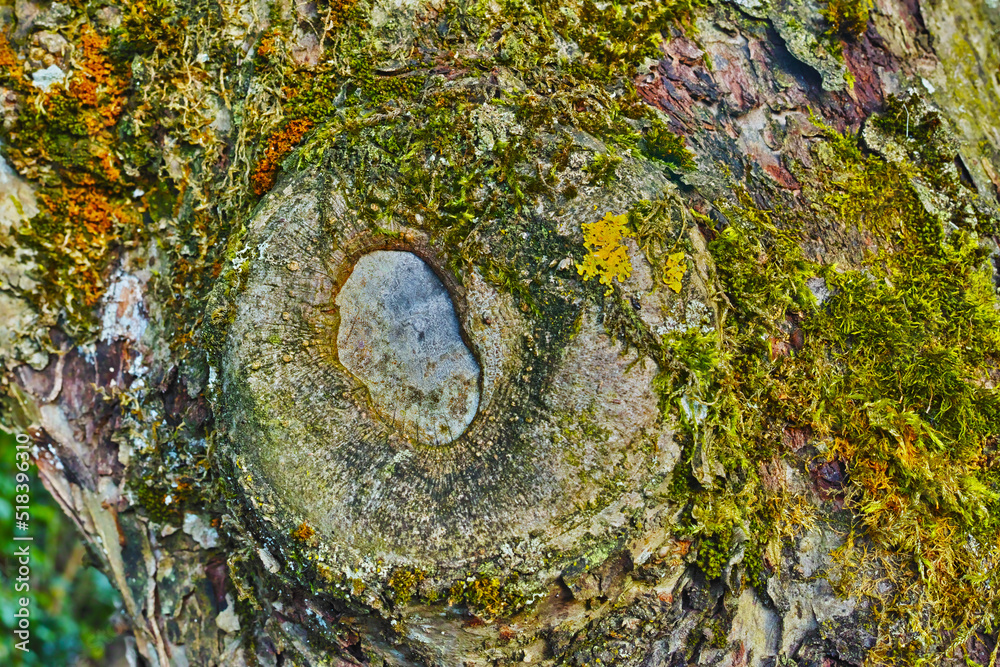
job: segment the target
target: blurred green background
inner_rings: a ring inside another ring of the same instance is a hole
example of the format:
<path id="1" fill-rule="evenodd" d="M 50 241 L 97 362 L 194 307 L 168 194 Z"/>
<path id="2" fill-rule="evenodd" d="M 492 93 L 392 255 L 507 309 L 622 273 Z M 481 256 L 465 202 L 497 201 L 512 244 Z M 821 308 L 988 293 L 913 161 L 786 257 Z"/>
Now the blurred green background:
<path id="1" fill-rule="evenodd" d="M 75 528 L 44 488 L 33 465 L 28 473 L 31 478 L 31 525 L 29 534 L 33 536 L 31 571 L 31 653 L 15 650 L 14 622 L 15 600 L 23 594 L 14 591 L 17 563 L 13 555 L 15 547 L 13 540 L 13 509 L 15 490 L 15 437 L 0 431 L 0 570 L 0 665 L 90 666 L 105 664 L 105 648 L 118 635 L 113 617 L 120 606 L 120 598 L 105 576 L 87 563 L 86 549 Z"/>

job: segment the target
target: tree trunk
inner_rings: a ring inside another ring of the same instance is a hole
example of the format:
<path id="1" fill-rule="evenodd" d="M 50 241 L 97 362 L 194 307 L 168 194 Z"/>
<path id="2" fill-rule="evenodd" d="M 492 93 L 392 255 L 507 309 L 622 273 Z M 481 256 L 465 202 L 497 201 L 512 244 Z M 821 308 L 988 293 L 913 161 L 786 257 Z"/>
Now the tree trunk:
<path id="1" fill-rule="evenodd" d="M 122 594 L 138 651 L 150 665 L 818 665 L 995 663 L 1000 543 L 998 239 L 1000 184 L 1000 8 L 995 1 L 639 0 L 635 2 L 438 2 L 158 0 L 49 3 L 0 1 L 0 99 L 3 103 L 0 289 L 3 427 L 32 437 L 38 472 Z"/>

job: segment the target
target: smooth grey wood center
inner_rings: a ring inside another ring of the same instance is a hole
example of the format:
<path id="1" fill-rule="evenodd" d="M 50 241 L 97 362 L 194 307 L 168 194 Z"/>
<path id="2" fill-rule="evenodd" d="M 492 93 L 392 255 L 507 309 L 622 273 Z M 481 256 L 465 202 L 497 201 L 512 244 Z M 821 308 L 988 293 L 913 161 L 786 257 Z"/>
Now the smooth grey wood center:
<path id="1" fill-rule="evenodd" d="M 461 336 L 460 325 L 450 296 L 445 286 L 425 262 L 413 253 L 400 251 L 375 251 L 360 258 L 334 301 L 341 310 L 337 344 L 340 362 L 367 387 L 376 410 L 405 435 L 417 438 L 427 444 L 445 444 L 458 438 L 470 424 L 478 410 L 480 367 Z"/>

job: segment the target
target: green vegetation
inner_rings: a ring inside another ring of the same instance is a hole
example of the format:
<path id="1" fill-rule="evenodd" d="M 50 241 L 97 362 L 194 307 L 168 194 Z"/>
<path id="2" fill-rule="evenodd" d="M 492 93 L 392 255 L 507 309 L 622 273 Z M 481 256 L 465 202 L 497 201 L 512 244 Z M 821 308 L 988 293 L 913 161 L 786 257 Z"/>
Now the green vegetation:
<path id="1" fill-rule="evenodd" d="M 389 588 L 392 593 L 392 600 L 394 605 L 403 607 L 407 605 L 414 595 L 418 586 L 427 577 L 425 572 L 399 569 L 393 572 L 389 579 Z"/>
<path id="2" fill-rule="evenodd" d="M 518 578 L 516 574 L 504 580 L 491 576 L 470 577 L 455 583 L 449 593 L 449 603 L 466 606 L 471 613 L 486 620 L 491 620 L 508 616 L 522 607 L 525 603 L 524 595 L 518 591 L 516 586 Z"/>
<path id="3" fill-rule="evenodd" d="M 729 522 L 757 527 L 749 550 L 766 553 L 816 519 L 807 512 L 793 517 L 794 499 L 764 487 L 760 467 L 781 452 L 781 433 L 785 428 L 808 429 L 822 459 L 846 466 L 847 481 L 838 493 L 856 518 L 839 553 L 841 592 L 871 599 L 879 645 L 870 657 L 873 662 L 940 658 L 942 642 L 960 643 L 975 629 L 991 630 L 1000 607 L 993 550 L 1000 541 L 1000 465 L 996 454 L 1000 420 L 1000 315 L 986 251 L 977 243 L 977 232 L 997 222 L 963 192 L 954 170 L 947 170 L 949 146 L 935 116 L 920 113 L 913 104 L 910 133 L 922 137 L 909 162 L 897 164 L 862 149 L 857 138 L 824 128 L 827 141 L 817 149 L 821 180 L 808 194 L 818 210 L 852 238 L 859 234 L 877 239 L 850 267 L 806 260 L 800 248 L 805 220 L 792 209 L 761 207 L 738 185 L 735 205 L 719 203 L 729 221 L 709 244 L 730 309 L 723 331 L 722 364 L 704 363 L 719 343 L 683 335 L 670 345 L 691 370 L 675 377 L 669 389 L 690 433 L 684 461 L 696 463 L 704 450 L 722 464 L 724 475 L 692 477 L 682 473 L 671 493 L 679 499 L 690 498 L 685 533 L 699 538 L 698 565 L 710 576 L 717 576 L 728 538 L 723 528 Z M 945 211 L 928 210 L 919 193 L 930 183 L 947 187 L 953 198 Z M 905 145 L 908 138 L 891 101 L 886 115 L 871 121 Z M 805 281 L 822 279 L 830 296 L 820 305 Z M 747 580 L 759 582 L 760 558 L 747 564 Z M 799 331 L 798 345 L 785 344 L 789 324 Z M 891 593 L 873 586 L 878 579 L 891 584 Z M 701 405 L 701 419 L 690 405 Z"/>
<path id="4" fill-rule="evenodd" d="M 645 133 L 642 145 L 644 152 L 651 157 L 662 161 L 681 171 L 693 171 L 696 167 L 693 154 L 686 147 L 684 140 L 680 137 L 672 133 L 661 123 L 654 123 Z"/>
<path id="5" fill-rule="evenodd" d="M 9 529 L 14 523 L 15 472 L 14 437 L 0 431 L 0 520 L 5 528 L 4 549 L 0 562 L 0 663 L 17 666 L 69 665 L 80 659 L 85 666 L 101 659 L 106 645 L 118 634 L 109 620 L 120 603 L 119 596 L 103 574 L 87 564 L 88 554 L 74 527 L 41 484 L 33 467 L 31 471 L 31 521 L 32 549 L 30 593 L 16 593 L 14 587 L 18 563 L 12 552 Z M 30 654 L 14 649 L 16 596 L 27 595 L 32 599 Z"/>
<path id="6" fill-rule="evenodd" d="M 864 32 L 867 26 L 872 5 L 872 0 L 828 0 L 827 5 L 822 14 L 830 25 L 827 34 L 849 39 L 858 39 Z"/>

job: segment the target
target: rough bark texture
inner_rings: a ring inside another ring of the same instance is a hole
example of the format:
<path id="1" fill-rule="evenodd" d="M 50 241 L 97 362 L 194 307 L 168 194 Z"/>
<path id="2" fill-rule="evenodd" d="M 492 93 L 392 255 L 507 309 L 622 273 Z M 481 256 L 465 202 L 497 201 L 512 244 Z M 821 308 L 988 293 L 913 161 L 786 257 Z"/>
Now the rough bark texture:
<path id="1" fill-rule="evenodd" d="M 612 3 L 196 0 L 42 3 L 0 3 L 0 151 L 0 294 L 3 427 L 32 434 L 39 473 L 123 595 L 138 652 L 150 665 L 800 665 L 995 664 L 1000 546 L 998 236 L 1000 185 L 1000 9 L 995 2 L 752 0 Z M 397 275 L 368 267 L 386 251 L 406 254 Z"/>

